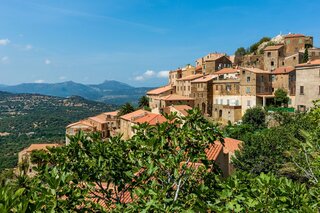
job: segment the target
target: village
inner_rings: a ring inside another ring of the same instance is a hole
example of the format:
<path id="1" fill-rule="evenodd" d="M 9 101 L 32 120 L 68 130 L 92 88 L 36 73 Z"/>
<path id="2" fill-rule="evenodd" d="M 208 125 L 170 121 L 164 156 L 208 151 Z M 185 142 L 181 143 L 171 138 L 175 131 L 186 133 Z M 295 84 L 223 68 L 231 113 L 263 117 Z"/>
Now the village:
<path id="1" fill-rule="evenodd" d="M 313 47 L 313 37 L 300 34 L 291 34 L 281 35 L 260 44 L 255 53 L 229 56 L 223 53 L 210 53 L 196 60 L 194 65 L 189 64 L 181 68 L 175 69 L 169 72 L 168 84 L 147 92 L 147 96 L 149 103 L 149 109 L 139 109 L 130 113 L 119 116 L 119 111 L 107 112 L 69 124 L 66 128 L 66 145 L 70 144 L 69 136 L 73 136 L 81 131 L 87 133 L 100 132 L 102 138 L 106 139 L 119 135 L 125 140 L 132 138 L 135 134 L 134 125 L 146 123 L 150 125 L 155 125 L 168 122 L 164 114 L 176 113 L 180 117 L 187 116 L 190 109 L 198 108 L 206 118 L 222 125 L 233 124 L 240 122 L 247 109 L 259 106 L 267 109 L 272 106 L 276 91 L 280 89 L 287 93 L 288 101 L 282 108 L 292 112 L 296 111 L 303 112 L 308 111 L 313 105 L 313 100 L 320 99 L 320 48 Z M 207 158 L 216 161 L 225 177 L 230 175 L 233 170 L 231 158 L 235 151 L 240 149 L 241 141 L 226 137 L 223 144 L 217 143 L 206 151 Z M 34 144 L 19 153 L 19 163 L 26 159 L 30 158 L 30 153 L 34 150 L 44 149 L 48 146 L 52 147 L 59 146 L 58 144 Z M 33 176 L 32 164 L 29 165 L 28 174 Z"/>

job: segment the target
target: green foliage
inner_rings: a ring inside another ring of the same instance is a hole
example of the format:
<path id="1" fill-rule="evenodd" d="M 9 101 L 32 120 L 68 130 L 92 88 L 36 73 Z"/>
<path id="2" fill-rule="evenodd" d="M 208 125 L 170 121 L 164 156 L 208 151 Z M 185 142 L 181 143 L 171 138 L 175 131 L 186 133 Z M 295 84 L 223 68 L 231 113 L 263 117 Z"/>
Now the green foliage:
<path id="1" fill-rule="evenodd" d="M 140 108 L 149 107 L 149 100 L 147 96 L 142 96 L 139 100 L 139 106 Z"/>
<path id="2" fill-rule="evenodd" d="M 295 183 L 293 181 L 283 177 L 278 177 L 272 174 L 266 174 L 262 173 L 257 176 L 253 176 L 246 173 L 239 173 L 232 176 L 225 181 L 223 181 L 219 184 L 219 188 L 215 192 L 217 193 L 217 197 L 210 206 L 212 211 L 217 212 L 318 212 L 319 208 L 319 188 L 309 188 L 304 184 Z"/>
<path id="3" fill-rule="evenodd" d="M 287 105 L 289 101 L 289 98 L 287 94 L 287 93 L 288 92 L 283 89 L 280 88 L 276 90 L 274 94 L 275 94 L 274 102 L 276 106 L 278 106 Z"/>
<path id="4" fill-rule="evenodd" d="M 243 56 L 247 54 L 246 49 L 243 47 L 238 48 L 235 52 L 235 56 Z"/>
<path id="5" fill-rule="evenodd" d="M 130 103 L 125 103 L 127 104 L 122 105 L 119 112 L 118 111 L 118 116 L 121 116 L 132 112 L 136 110 L 135 109 Z"/>
<path id="6" fill-rule="evenodd" d="M 244 114 L 242 119 L 243 123 L 244 124 L 251 125 L 253 128 L 258 129 L 264 128 L 266 125 L 266 115 L 264 110 L 260 107 L 254 107 L 246 110 L 245 114 Z"/>
<path id="7" fill-rule="evenodd" d="M 303 59 L 302 62 L 305 63 L 309 61 L 308 47 L 307 49 L 306 47 L 303 55 Z"/>
<path id="8" fill-rule="evenodd" d="M 249 52 L 252 53 L 256 53 L 256 52 L 258 49 L 259 45 L 263 43 L 263 42 L 267 42 L 271 40 L 269 37 L 264 37 L 262 38 L 257 42 L 251 45 L 249 49 Z"/>

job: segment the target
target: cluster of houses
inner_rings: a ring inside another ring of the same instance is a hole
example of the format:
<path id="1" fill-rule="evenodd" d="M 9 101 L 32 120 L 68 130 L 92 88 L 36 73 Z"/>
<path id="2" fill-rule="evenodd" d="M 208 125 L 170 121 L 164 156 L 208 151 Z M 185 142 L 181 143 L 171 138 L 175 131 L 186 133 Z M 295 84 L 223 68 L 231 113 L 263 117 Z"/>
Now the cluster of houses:
<path id="1" fill-rule="evenodd" d="M 287 91 L 289 99 L 288 105 L 300 111 L 305 111 L 314 105 L 312 101 L 320 98 L 320 48 L 313 48 L 313 37 L 300 34 L 277 35 L 277 42 L 266 42 L 264 47 L 259 52 L 246 55 L 229 56 L 221 53 L 211 53 L 195 61 L 195 66 L 189 65 L 169 72 L 169 84 L 148 92 L 147 95 L 149 99 L 152 112 L 157 113 L 161 113 L 165 107 L 182 104 L 201 109 L 203 114 L 223 124 L 229 122 L 234 123 L 240 120 L 247 109 L 256 106 L 265 106 L 272 105 L 275 95 L 275 91 L 280 88 Z M 304 63 L 306 51 L 308 54 L 308 59 Z"/>
<path id="2" fill-rule="evenodd" d="M 312 100 L 320 99 L 320 48 L 313 48 L 313 37 L 297 34 L 290 34 L 281 36 L 277 43 L 267 43 L 259 53 L 244 55 L 230 56 L 220 53 L 211 53 L 195 61 L 195 66 L 190 65 L 170 71 L 168 84 L 162 87 L 151 90 L 147 94 L 151 111 L 140 109 L 118 117 L 118 111 L 103 113 L 71 124 L 66 127 L 66 136 L 75 135 L 78 131 L 89 132 L 100 132 L 103 139 L 121 134 L 125 141 L 135 134 L 133 126 L 143 123 L 151 125 L 160 124 L 168 120 L 162 114 L 175 112 L 180 116 L 187 116 L 189 110 L 196 107 L 200 109 L 204 115 L 224 124 L 228 122 L 234 123 L 240 120 L 247 109 L 256 106 L 267 106 L 273 103 L 276 90 L 280 88 L 287 91 L 289 99 L 288 105 L 300 111 L 305 111 L 313 106 Z M 208 159 L 215 160 L 222 170 L 224 176 L 230 175 L 233 169 L 230 158 L 239 147 L 242 142 L 226 137 L 224 146 L 218 142 L 206 151 Z M 31 146 L 19 153 L 19 164 L 30 156 L 30 150 L 39 149 L 45 149 L 46 145 Z M 309 59 L 303 63 L 307 51 Z M 68 136 L 66 137 L 66 146 L 69 142 Z M 29 167 L 30 173 L 33 167 Z"/>

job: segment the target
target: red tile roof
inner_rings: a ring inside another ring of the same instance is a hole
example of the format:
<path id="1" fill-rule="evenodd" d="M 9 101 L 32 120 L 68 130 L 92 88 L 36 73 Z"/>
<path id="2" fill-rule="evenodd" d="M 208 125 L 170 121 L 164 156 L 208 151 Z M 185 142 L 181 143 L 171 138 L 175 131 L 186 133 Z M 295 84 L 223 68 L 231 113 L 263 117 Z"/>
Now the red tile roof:
<path id="1" fill-rule="evenodd" d="M 26 150 L 27 152 L 31 152 L 35 150 L 47 150 L 48 146 L 49 148 L 61 146 L 58 144 L 31 144 Z"/>
<path id="2" fill-rule="evenodd" d="M 189 80 L 193 80 L 199 78 L 203 76 L 202 74 L 197 74 L 193 75 L 190 75 L 183 78 L 177 79 L 177 81 Z"/>
<path id="3" fill-rule="evenodd" d="M 201 70 L 202 70 L 202 66 L 197 66 L 196 69 L 196 71 Z"/>
<path id="4" fill-rule="evenodd" d="M 143 117 L 137 118 L 139 119 L 134 120 L 134 123 L 142 124 L 143 123 L 148 123 L 150 125 L 154 125 L 163 123 L 167 121 L 167 120 L 164 116 L 160 114 L 151 113 Z"/>
<path id="5" fill-rule="evenodd" d="M 311 66 L 315 66 L 320 65 L 320 59 L 315 59 L 317 60 L 313 60 L 306 63 L 296 65 L 296 67 L 300 67 Z"/>
<path id="6" fill-rule="evenodd" d="M 180 112 L 185 116 L 189 115 L 188 114 L 188 113 L 187 111 L 192 109 L 190 106 L 186 105 L 172 105 L 174 106 L 170 106 L 172 107 L 176 109 L 176 110 Z"/>
<path id="7" fill-rule="evenodd" d="M 65 128 L 69 128 L 75 126 L 85 126 L 93 128 L 94 126 L 89 122 L 87 121 L 89 120 L 80 120 L 80 121 L 70 124 Z"/>
<path id="8" fill-rule="evenodd" d="M 263 70 L 258 68 L 254 68 L 242 67 L 243 70 L 245 70 L 255 73 L 270 73 L 270 71 Z"/>
<path id="9" fill-rule="evenodd" d="M 229 68 L 224 68 L 216 72 L 214 73 L 216 74 L 227 74 L 240 72 L 240 70 L 239 69 Z"/>
<path id="10" fill-rule="evenodd" d="M 305 35 L 301 34 L 289 34 L 285 36 L 285 38 L 289 38 L 298 37 L 305 37 Z"/>
<path id="11" fill-rule="evenodd" d="M 284 46 L 285 45 L 271 45 L 273 46 L 268 46 L 264 48 L 264 51 L 269 51 L 278 50 Z"/>
<path id="12" fill-rule="evenodd" d="M 206 75 L 202 77 L 196 79 L 191 82 L 194 83 L 202 83 L 207 82 L 212 80 L 216 77 L 218 76 L 214 74 L 210 74 L 212 75 Z"/>
<path id="13" fill-rule="evenodd" d="M 286 66 L 288 67 L 282 67 L 276 68 L 273 72 L 272 70 L 272 74 L 286 74 L 291 72 L 295 70 L 295 68 L 291 66 Z"/>
<path id="14" fill-rule="evenodd" d="M 242 141 L 230 138 L 224 138 L 224 145 L 222 145 L 220 141 L 215 141 L 215 143 L 210 145 L 209 147 L 210 148 L 205 150 L 208 160 L 217 160 L 218 157 L 222 150 L 224 154 L 230 153 L 234 153 L 235 151 L 240 149 L 240 145 L 242 142 Z"/>
<path id="15" fill-rule="evenodd" d="M 171 85 L 168 85 L 161 87 L 151 90 L 147 92 L 147 95 L 158 95 L 165 92 L 169 91 L 173 89 Z"/>
<path id="16" fill-rule="evenodd" d="M 182 100 L 180 101 L 189 100 L 195 100 L 192 98 L 188 97 L 175 94 L 170 94 L 170 95 L 159 98 L 160 100 L 171 101 L 177 101 Z"/>
<path id="17" fill-rule="evenodd" d="M 142 109 L 138 109 L 140 110 L 137 110 L 133 112 L 126 114 L 120 117 L 122 119 L 129 121 L 135 120 L 139 117 L 142 117 L 146 115 L 152 113 L 150 112 Z"/>

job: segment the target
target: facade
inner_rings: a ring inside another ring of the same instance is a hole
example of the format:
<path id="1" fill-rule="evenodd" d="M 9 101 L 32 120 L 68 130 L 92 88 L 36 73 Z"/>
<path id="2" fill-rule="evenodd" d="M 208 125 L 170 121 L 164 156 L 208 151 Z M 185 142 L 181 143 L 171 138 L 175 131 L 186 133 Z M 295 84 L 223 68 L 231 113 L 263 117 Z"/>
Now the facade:
<path id="1" fill-rule="evenodd" d="M 191 82 L 191 97 L 195 99 L 194 106 L 198 108 L 202 111 L 203 114 L 207 114 L 208 116 L 212 116 L 213 93 L 212 87 L 214 78 L 217 78 L 217 75 L 210 74 L 212 75 L 206 75 L 192 81 Z"/>
<path id="2" fill-rule="evenodd" d="M 165 107 L 163 108 L 162 113 L 167 114 L 173 113 L 177 113 L 177 116 L 182 117 L 184 117 L 188 115 L 188 110 L 190 110 L 193 108 L 187 105 L 170 105 L 172 106 Z"/>
<path id="3" fill-rule="evenodd" d="M 299 52 L 301 50 L 306 48 L 307 47 L 312 47 L 313 45 L 313 37 L 310 36 L 306 36 L 302 34 L 289 34 L 284 37 L 285 49 L 285 53 L 287 56 L 292 55 Z"/>
<path id="4" fill-rule="evenodd" d="M 192 81 L 203 76 L 202 74 L 196 74 L 194 75 L 190 75 L 183 78 L 177 80 L 176 87 L 176 94 L 183 96 L 190 97 L 191 97 L 191 81 Z"/>
<path id="5" fill-rule="evenodd" d="M 160 102 L 159 109 L 161 109 L 168 106 L 175 105 L 187 105 L 191 107 L 194 107 L 194 98 L 186 97 L 188 96 L 183 96 L 175 94 L 173 94 L 159 98 L 159 104 Z"/>
<path id="6" fill-rule="evenodd" d="M 70 142 L 68 136 L 73 136 L 77 134 L 77 133 L 81 131 L 86 133 L 95 132 L 96 130 L 94 126 L 89 122 L 86 120 L 82 120 L 68 125 L 66 128 L 66 144 L 67 146 Z"/>
<path id="7" fill-rule="evenodd" d="M 147 92 L 147 96 L 149 100 L 149 106 L 153 112 L 158 112 L 161 103 L 160 102 L 160 98 L 166 96 L 167 96 L 174 93 L 174 87 L 170 85 L 166 85 L 168 86 L 161 87 Z"/>
<path id="8" fill-rule="evenodd" d="M 284 65 L 285 52 L 284 45 L 280 44 L 282 45 L 267 46 L 264 50 L 264 70 L 271 71 L 279 67 Z"/>
<path id="9" fill-rule="evenodd" d="M 209 54 L 201 58 L 196 60 L 196 67 L 201 67 L 202 69 L 202 73 L 206 75 L 207 74 L 212 74 L 215 72 L 224 68 L 227 68 L 232 67 L 232 61 L 225 55 L 227 54 L 219 53 L 209 53 Z"/>
<path id="10" fill-rule="evenodd" d="M 26 172 L 26 174 L 25 175 L 33 177 L 36 173 L 36 171 L 34 171 L 34 167 L 38 166 L 37 165 L 32 163 L 31 160 L 31 155 L 33 151 L 38 150 L 42 150 L 47 151 L 48 146 L 50 148 L 61 146 L 58 144 L 32 144 L 27 148 L 23 149 L 22 151 L 18 153 L 18 164 L 21 166 L 23 164 L 26 166 L 25 171 L 19 171 L 19 167 L 17 173 Z"/>
<path id="11" fill-rule="evenodd" d="M 296 108 L 300 111 L 305 111 L 309 109 L 313 106 L 313 102 L 312 101 L 320 99 L 320 59 L 316 59 L 318 60 L 311 61 L 307 63 L 298 65 L 296 67 L 296 93 L 295 91 L 296 97 L 295 102 Z"/>

